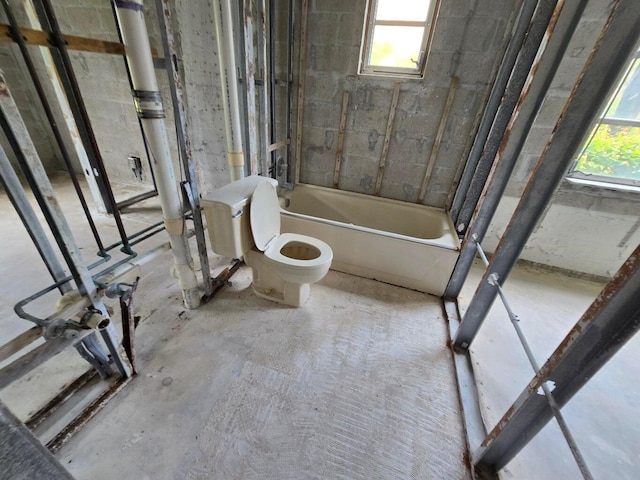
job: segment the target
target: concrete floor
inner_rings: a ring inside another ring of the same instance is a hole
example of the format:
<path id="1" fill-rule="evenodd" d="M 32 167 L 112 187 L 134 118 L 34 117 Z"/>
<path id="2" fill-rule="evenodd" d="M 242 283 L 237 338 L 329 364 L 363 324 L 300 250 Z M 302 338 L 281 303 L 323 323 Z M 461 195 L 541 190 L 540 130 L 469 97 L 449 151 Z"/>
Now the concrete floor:
<path id="1" fill-rule="evenodd" d="M 464 462 L 464 440 L 441 306 L 435 297 L 331 271 L 314 289 L 310 302 L 302 309 L 286 308 L 258 298 L 251 291 L 249 270 L 241 268 L 232 282 L 213 302 L 195 311 L 183 310 L 175 281 L 167 274 L 171 256 L 167 254 L 144 270 L 135 306 L 142 318 L 137 339 L 141 373 L 58 453 L 58 457 L 76 478 L 422 478 L 470 478 Z M 640 396 L 636 381 L 640 373 L 635 338 L 562 410 L 596 478 L 636 479 L 640 477 L 640 421 L 634 410 Z M 539 361 L 544 361 L 599 291 L 602 285 L 543 271 L 516 267 L 505 288 Z M 502 306 L 495 305 L 471 349 L 487 427 L 493 426 L 533 375 Z M 0 227 L 3 232 L 0 251 L 0 342 L 31 326 L 13 315 L 12 304 L 50 282 L 47 274 L 4 194 L 0 194 Z M 87 367 L 74 351 L 68 351 L 0 393 L 0 398 L 23 420 Z M 500 474 L 505 479 L 580 478 L 558 428 L 552 421 Z M 130 232 L 161 218 L 155 199 L 139 205 L 123 217 Z M 64 207 L 89 262 L 95 260 L 88 229 L 74 207 Z M 461 297 L 462 311 L 471 297 L 482 271 L 474 269 Z M 110 217 L 97 217 L 106 243 L 116 240 L 116 230 Z M 30 307 L 30 311 L 47 313 L 56 297 L 51 295 Z M 73 199 L 69 184 L 53 179 L 62 200 Z M 139 246 L 141 252 L 165 239 L 159 236 Z M 123 198 L 136 190 L 124 188 L 118 192 Z"/>
<path id="2" fill-rule="evenodd" d="M 564 416 L 595 479 L 631 480 L 640 478 L 640 418 L 637 414 L 640 392 L 637 380 L 640 376 L 640 365 L 638 353 L 640 337 L 636 336 L 622 348 L 562 410 Z M 516 267 L 506 283 L 504 289 L 539 364 L 544 362 L 602 289 L 601 284 L 534 268 Z M 532 378 L 533 372 L 501 302 L 497 299 L 472 346 L 472 356 L 485 424 L 490 429 L 495 425 Z M 582 478 L 557 423 L 553 419 L 501 473 L 502 479 L 519 479 Z M 463 312 L 474 292 L 484 270 L 476 265 L 460 297 L 460 307 Z"/>
<path id="3" fill-rule="evenodd" d="M 446 328 L 439 299 L 425 294 L 335 272 L 313 287 L 311 300 L 301 309 L 288 308 L 256 297 L 250 289 L 250 271 L 244 267 L 233 278 L 233 286 L 222 291 L 212 302 L 192 312 L 183 309 L 176 281 L 167 274 L 171 257 L 168 253 L 144 268 L 135 302 L 137 314 L 142 316 L 136 339 L 140 373 L 56 455 L 76 478 L 168 479 L 223 478 L 453 478 L 471 478 L 465 462 L 465 442 Z M 12 262 L 31 248 L 4 195 L 0 195 L 0 226 L 4 233 L 2 243 L 2 341 L 31 325 L 13 317 L 10 306 L 48 281 L 32 251 L 28 256 L 36 266 L 20 268 Z M 23 420 L 87 365 L 71 350 L 0 393 L 0 398 Z M 127 213 L 125 222 L 133 228 L 151 223 L 159 214 L 152 201 L 137 209 L 138 217 Z M 65 209 L 82 244 L 90 245 L 86 227 L 72 208 Z M 73 198 L 67 184 L 56 185 L 61 198 Z M 99 221 L 109 236 L 115 234 L 106 217 Z M 34 308 L 46 311 L 47 300 Z"/>

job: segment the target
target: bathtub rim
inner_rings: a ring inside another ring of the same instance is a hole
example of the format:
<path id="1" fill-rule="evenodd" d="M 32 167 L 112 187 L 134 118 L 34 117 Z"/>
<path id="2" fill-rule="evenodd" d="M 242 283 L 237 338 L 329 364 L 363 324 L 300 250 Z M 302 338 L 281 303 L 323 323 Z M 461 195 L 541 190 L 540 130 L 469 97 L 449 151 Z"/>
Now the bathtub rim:
<path id="1" fill-rule="evenodd" d="M 301 213 L 289 211 L 281 207 L 280 211 L 282 215 L 293 217 L 346 229 L 355 230 L 371 234 L 380 235 L 396 239 L 401 240 L 428 245 L 432 245 L 454 251 L 460 251 L 460 241 L 454 230 L 452 221 L 446 210 L 435 207 L 367 195 L 355 192 L 341 190 L 309 184 L 299 183 L 298 185 L 315 190 L 329 191 L 341 195 L 350 196 L 364 199 L 368 201 L 391 203 L 406 208 L 425 210 L 429 210 L 440 218 L 443 216 L 448 226 L 448 230 L 440 237 L 429 239 L 399 234 L 382 230 L 337 221 L 309 215 Z M 281 196 L 287 199 L 287 191 L 284 191 Z"/>

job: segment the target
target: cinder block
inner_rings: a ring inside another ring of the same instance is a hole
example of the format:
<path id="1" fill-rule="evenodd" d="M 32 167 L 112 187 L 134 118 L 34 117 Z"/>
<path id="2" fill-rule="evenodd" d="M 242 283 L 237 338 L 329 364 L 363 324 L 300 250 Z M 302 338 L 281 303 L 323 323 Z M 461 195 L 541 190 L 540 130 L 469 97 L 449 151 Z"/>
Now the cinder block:
<path id="1" fill-rule="evenodd" d="M 437 208 L 445 208 L 448 194 L 443 192 L 442 193 L 427 191 L 423 204 Z"/>
<path id="2" fill-rule="evenodd" d="M 303 146 L 306 148 L 312 148 L 316 149 L 323 148 L 329 150 L 334 146 L 327 147 L 327 136 L 328 132 L 335 133 L 335 136 L 337 136 L 336 130 L 331 130 L 312 126 L 304 127 L 303 134 Z"/>
<path id="3" fill-rule="evenodd" d="M 374 179 L 374 183 L 377 175 L 379 162 L 379 158 L 373 156 L 369 156 L 363 152 L 358 152 L 355 154 L 349 154 L 344 157 L 341 170 L 341 176 L 350 177 L 355 177 L 359 179 L 366 176 L 372 176 Z"/>
<path id="4" fill-rule="evenodd" d="M 345 135 L 345 140 L 344 149 L 345 155 L 369 155 L 374 158 L 379 158 L 382 148 L 384 138 L 384 134 L 374 129 L 369 132 L 348 131 Z"/>
<path id="5" fill-rule="evenodd" d="M 304 129 L 307 125 L 310 126 L 337 129 L 339 126 L 341 113 L 340 109 L 340 105 L 336 104 L 314 101 L 306 101 L 304 108 Z"/>
<path id="6" fill-rule="evenodd" d="M 310 45 L 310 60 L 309 65 L 312 70 L 323 72 L 333 72 L 343 74 L 349 74 L 353 75 L 357 74 L 358 59 L 359 53 L 359 47 L 343 46 Z"/>
<path id="7" fill-rule="evenodd" d="M 411 163 L 404 157 L 400 151 L 390 148 L 388 159 L 383 180 L 383 184 L 411 184 L 419 188 L 425 173 L 426 167 L 415 163 Z M 419 161 L 416 157 L 415 145 L 413 149 L 412 161 Z M 426 163 L 426 158 L 423 162 Z"/>
<path id="8" fill-rule="evenodd" d="M 328 187 L 332 186 L 333 173 L 304 170 L 302 170 L 300 178 L 302 183 L 306 183 L 315 185 Z"/>
<path id="9" fill-rule="evenodd" d="M 313 0 L 311 7 L 312 12 L 330 12 L 353 11 L 364 12 L 366 5 L 366 0 L 353 0 L 346 2 L 343 0 Z"/>
<path id="10" fill-rule="evenodd" d="M 431 46 L 431 51 L 446 52 L 456 52 L 459 48 L 467 23 L 466 17 L 460 16 L 442 16 L 437 19 Z"/>
<path id="11" fill-rule="evenodd" d="M 450 0 L 448 1 L 441 2 L 439 13 L 439 17 L 465 17 L 469 14 L 474 3 L 470 2 L 467 0 Z M 486 0 L 486 3 L 491 3 L 490 1 Z M 475 2 L 478 3 L 484 3 L 482 2 Z"/>
<path id="12" fill-rule="evenodd" d="M 61 23 L 61 28 L 67 33 L 72 33 L 90 37 L 92 32 L 98 31 L 102 31 L 102 25 L 100 19 L 100 13 L 95 7 L 87 6 L 70 6 L 63 10 L 65 15 L 59 15 Z M 65 27 L 70 29 L 65 31 Z"/>
<path id="13" fill-rule="evenodd" d="M 341 102 L 342 93 L 343 91 L 341 82 L 331 74 L 327 74 L 315 72 L 308 72 L 306 78 L 305 93 L 306 99 L 315 100 L 320 102 L 335 103 Z"/>
<path id="14" fill-rule="evenodd" d="M 407 138 L 414 139 L 419 139 L 428 136 L 435 136 L 437 131 L 440 120 L 440 118 L 434 111 L 433 114 L 404 115 L 400 115 L 396 127 L 396 133 L 403 132 Z"/>
<path id="15" fill-rule="evenodd" d="M 385 131 L 388 118 L 388 111 L 377 109 L 375 110 L 366 110 L 368 111 L 355 110 L 352 115 L 353 123 L 351 129 L 358 132 L 364 132 L 368 133 L 374 130 L 381 131 Z"/>
<path id="16" fill-rule="evenodd" d="M 331 44 L 335 43 L 335 39 L 339 37 L 341 13 L 332 12 L 310 12 L 308 22 L 308 36 L 307 40 L 308 44 L 323 45 Z"/>
<path id="17" fill-rule="evenodd" d="M 553 128 L 557 122 L 565 104 L 567 99 L 567 96 L 553 96 L 549 95 L 545 97 L 544 102 L 537 115 L 535 121 L 536 126 L 540 127 L 544 126 Z"/>
<path id="18" fill-rule="evenodd" d="M 333 171 L 335 160 L 335 155 L 333 155 L 323 147 L 309 147 L 303 149 L 305 157 L 302 164 L 305 170 L 322 172 Z"/>
<path id="19" fill-rule="evenodd" d="M 347 46 L 360 47 L 364 25 L 365 16 L 364 7 L 358 8 L 352 8 L 352 11 L 342 13 L 339 23 L 339 30 L 338 41 L 340 45 Z M 351 4 L 352 7 L 354 2 L 342 2 L 346 5 Z"/>
<path id="20" fill-rule="evenodd" d="M 491 78 L 493 67 L 496 62 L 496 57 L 493 55 L 480 55 L 476 52 L 465 51 L 461 56 L 460 60 L 460 64 L 457 71 L 461 82 L 468 83 L 475 83 L 484 85 L 488 85 Z"/>
<path id="21" fill-rule="evenodd" d="M 585 64 L 586 58 L 582 55 L 575 57 L 565 55 L 551 84 L 549 94 L 555 96 L 565 96 L 570 93 L 578 79 L 578 76 Z"/>

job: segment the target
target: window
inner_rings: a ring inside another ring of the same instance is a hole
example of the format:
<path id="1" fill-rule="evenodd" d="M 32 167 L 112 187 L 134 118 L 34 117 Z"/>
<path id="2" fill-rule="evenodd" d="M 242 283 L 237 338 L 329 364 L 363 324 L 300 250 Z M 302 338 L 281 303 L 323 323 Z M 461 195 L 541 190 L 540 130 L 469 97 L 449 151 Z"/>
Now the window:
<path id="1" fill-rule="evenodd" d="M 606 104 L 604 111 L 581 151 L 569 175 L 570 180 L 576 180 L 580 183 L 598 182 L 630 187 L 640 187 L 640 49 L 633 57 L 620 83 Z"/>
<path id="2" fill-rule="evenodd" d="M 360 74 L 422 77 L 424 73 L 428 50 L 433 32 L 439 0 L 368 0 L 366 20 L 361 51 L 360 64 Z"/>

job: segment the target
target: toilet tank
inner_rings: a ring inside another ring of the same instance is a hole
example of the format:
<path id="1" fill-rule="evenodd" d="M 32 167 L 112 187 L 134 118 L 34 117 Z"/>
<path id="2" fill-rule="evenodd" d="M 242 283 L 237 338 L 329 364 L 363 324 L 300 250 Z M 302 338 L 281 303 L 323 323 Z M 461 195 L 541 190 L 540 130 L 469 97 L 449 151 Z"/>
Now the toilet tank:
<path id="1" fill-rule="evenodd" d="M 251 195 L 259 183 L 267 181 L 277 187 L 277 181 L 267 177 L 252 175 L 231 183 L 207 195 L 200 201 L 205 213 L 211 246 L 214 252 L 228 258 L 240 258 L 255 245 L 251 231 L 249 210 Z"/>

